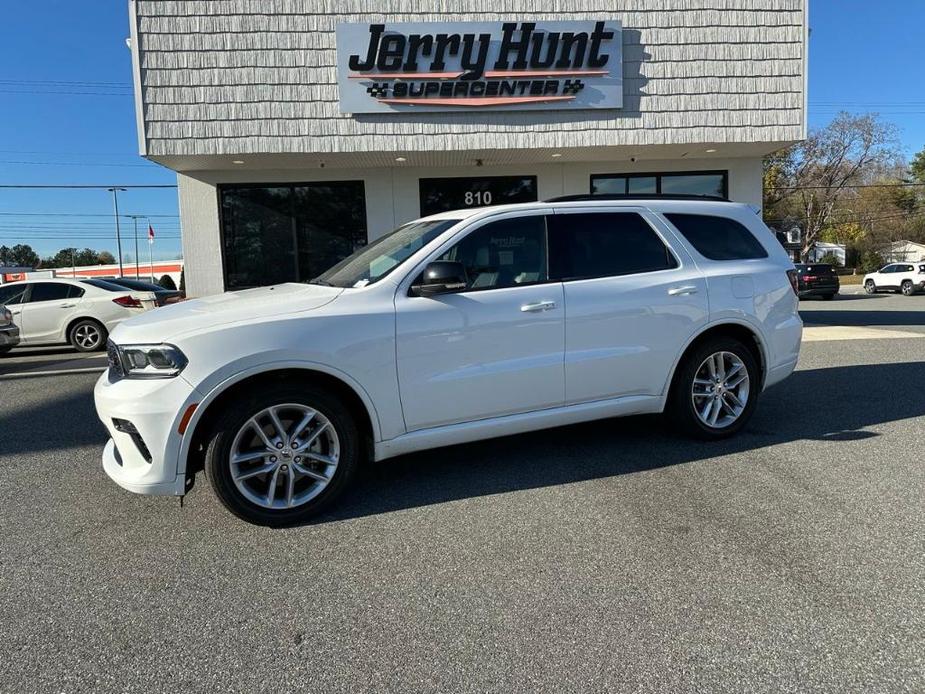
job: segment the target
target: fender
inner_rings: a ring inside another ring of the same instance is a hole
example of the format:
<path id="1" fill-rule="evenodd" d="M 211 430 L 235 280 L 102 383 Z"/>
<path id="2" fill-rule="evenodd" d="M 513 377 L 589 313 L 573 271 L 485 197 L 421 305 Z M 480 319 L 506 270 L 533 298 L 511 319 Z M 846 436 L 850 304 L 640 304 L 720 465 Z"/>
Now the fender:
<path id="1" fill-rule="evenodd" d="M 746 328 L 755 335 L 766 367 L 769 359 L 769 354 L 765 339 L 759 327 L 754 323 L 743 317 L 722 317 L 713 320 L 703 326 L 699 330 L 692 334 L 679 351 L 671 367 L 669 376 L 662 390 L 661 398 L 666 399 L 676 371 L 682 357 L 692 343 L 709 330 L 726 325 L 736 325 Z M 762 373 L 762 382 L 766 376 L 766 373 Z"/>
<path id="2" fill-rule="evenodd" d="M 243 369 L 226 378 L 213 387 L 202 397 L 181 438 L 177 453 L 176 466 L 178 476 L 185 475 L 188 455 L 196 427 L 211 403 L 231 386 L 249 377 L 272 371 L 287 369 L 299 369 L 324 373 L 344 382 L 358 395 L 367 411 L 371 422 L 375 441 L 381 440 L 381 431 L 378 413 L 373 402 L 365 388 L 349 375 L 339 369 L 323 363 L 301 360 L 280 360 L 257 364 Z M 173 431 L 176 431 L 183 413 L 182 410 L 175 421 Z M 204 395 L 197 387 L 193 393 Z"/>

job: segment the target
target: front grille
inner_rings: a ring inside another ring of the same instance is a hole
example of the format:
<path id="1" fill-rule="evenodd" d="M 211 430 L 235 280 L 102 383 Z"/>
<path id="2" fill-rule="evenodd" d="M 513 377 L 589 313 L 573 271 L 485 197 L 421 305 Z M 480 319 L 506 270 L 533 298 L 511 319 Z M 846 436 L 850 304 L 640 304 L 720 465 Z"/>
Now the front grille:
<path id="1" fill-rule="evenodd" d="M 107 343 L 108 373 L 110 380 L 117 380 L 124 377 L 124 371 L 117 347 L 110 339 Z"/>

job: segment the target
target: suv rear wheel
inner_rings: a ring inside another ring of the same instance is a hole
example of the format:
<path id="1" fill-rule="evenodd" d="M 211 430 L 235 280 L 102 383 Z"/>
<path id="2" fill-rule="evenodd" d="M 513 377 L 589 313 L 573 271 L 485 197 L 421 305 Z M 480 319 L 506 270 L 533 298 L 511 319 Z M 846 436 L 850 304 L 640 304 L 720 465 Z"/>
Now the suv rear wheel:
<path id="1" fill-rule="evenodd" d="M 913 283 L 909 279 L 902 282 L 900 290 L 903 295 L 908 296 L 912 296 L 915 292 Z"/>
<path id="2" fill-rule="evenodd" d="M 244 520 L 258 525 L 283 526 L 306 521 L 332 502 L 347 486 L 355 473 L 361 448 L 357 426 L 349 411 L 338 398 L 313 385 L 297 386 L 281 384 L 267 387 L 252 396 L 232 401 L 214 424 L 206 451 L 205 468 L 213 490 L 228 510 Z"/>
<path id="3" fill-rule="evenodd" d="M 717 337 L 706 340 L 688 353 L 679 366 L 669 399 L 667 411 L 672 420 L 683 432 L 694 437 L 709 440 L 725 438 L 738 432 L 752 416 L 760 387 L 760 374 L 758 365 L 752 351 L 739 341 L 729 337 Z"/>

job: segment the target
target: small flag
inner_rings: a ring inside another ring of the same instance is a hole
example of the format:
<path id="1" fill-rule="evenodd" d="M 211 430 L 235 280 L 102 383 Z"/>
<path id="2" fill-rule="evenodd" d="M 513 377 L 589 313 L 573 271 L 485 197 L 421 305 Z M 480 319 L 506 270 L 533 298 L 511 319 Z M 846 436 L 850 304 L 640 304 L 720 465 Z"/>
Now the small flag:
<path id="1" fill-rule="evenodd" d="M 149 224 L 148 235 L 148 241 L 149 245 L 154 243 L 155 233 L 151 224 Z"/>

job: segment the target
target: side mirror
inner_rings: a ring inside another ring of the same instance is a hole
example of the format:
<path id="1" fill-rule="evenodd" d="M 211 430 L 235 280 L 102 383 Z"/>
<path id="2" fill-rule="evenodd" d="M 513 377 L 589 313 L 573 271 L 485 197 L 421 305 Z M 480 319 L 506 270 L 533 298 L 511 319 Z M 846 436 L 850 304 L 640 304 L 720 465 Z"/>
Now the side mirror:
<path id="1" fill-rule="evenodd" d="M 411 287 L 411 294 L 415 296 L 426 297 L 462 291 L 468 286 L 468 281 L 465 267 L 462 263 L 453 261 L 436 261 L 429 264 L 424 270 L 422 283 Z"/>

